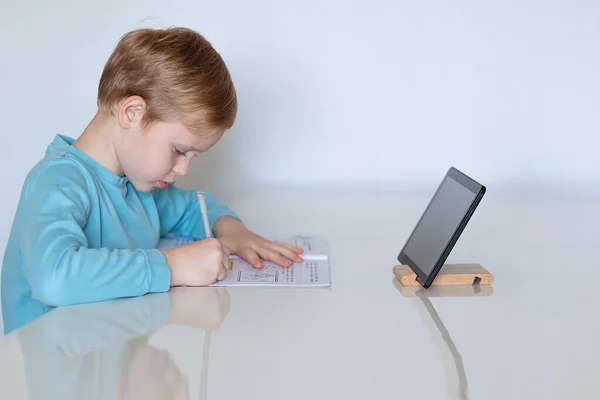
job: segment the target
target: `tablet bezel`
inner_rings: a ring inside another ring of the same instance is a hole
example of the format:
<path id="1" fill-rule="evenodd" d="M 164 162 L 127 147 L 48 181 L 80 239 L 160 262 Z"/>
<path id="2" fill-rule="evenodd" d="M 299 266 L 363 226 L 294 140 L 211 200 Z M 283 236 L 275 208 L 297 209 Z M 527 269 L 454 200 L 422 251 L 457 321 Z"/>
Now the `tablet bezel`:
<path id="1" fill-rule="evenodd" d="M 446 174 L 440 183 L 425 210 L 422 214 L 402 249 L 397 258 L 399 262 L 410 267 L 416 273 L 418 282 L 425 288 L 429 288 L 441 269 L 472 216 L 486 191 L 486 187 L 476 181 L 454 167 L 450 167 Z M 415 233 L 417 228 L 431 206 L 446 179 L 452 179 L 470 191 L 475 194 L 475 196 L 469 207 L 461 219 L 461 221 L 453 233 L 443 251 L 438 258 L 429 275 L 425 274 L 413 261 L 405 252 L 405 248 Z"/>

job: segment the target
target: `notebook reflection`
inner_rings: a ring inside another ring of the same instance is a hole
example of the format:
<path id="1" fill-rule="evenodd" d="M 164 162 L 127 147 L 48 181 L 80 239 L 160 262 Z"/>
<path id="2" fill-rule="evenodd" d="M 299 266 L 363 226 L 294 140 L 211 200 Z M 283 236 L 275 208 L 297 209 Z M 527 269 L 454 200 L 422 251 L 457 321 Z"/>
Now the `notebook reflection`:
<path id="1" fill-rule="evenodd" d="M 161 336 L 161 330 L 179 326 L 192 328 L 192 333 L 197 340 L 189 340 L 203 348 L 203 355 L 198 358 L 197 364 L 203 363 L 200 381 L 200 397 L 205 396 L 208 347 L 211 331 L 217 329 L 229 312 L 229 295 L 226 288 L 176 288 L 166 293 L 70 307 L 60 307 L 45 314 L 16 332 L 20 342 L 25 362 L 25 370 L 29 399 L 181 399 L 198 398 L 198 394 L 190 396 L 190 376 L 181 369 L 170 350 L 172 344 L 184 350 L 187 343 L 176 343 L 181 338 L 176 334 L 162 335 L 161 341 L 151 340 L 156 335 Z"/>

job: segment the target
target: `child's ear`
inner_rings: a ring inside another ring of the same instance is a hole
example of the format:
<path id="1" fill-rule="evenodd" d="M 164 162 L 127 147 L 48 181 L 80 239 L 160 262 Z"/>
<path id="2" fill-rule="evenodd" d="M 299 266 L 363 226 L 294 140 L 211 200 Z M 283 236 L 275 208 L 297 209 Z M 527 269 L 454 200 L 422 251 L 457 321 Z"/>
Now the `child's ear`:
<path id="1" fill-rule="evenodd" d="M 146 110 L 146 103 L 142 97 L 138 96 L 130 96 L 125 99 L 121 104 L 118 111 L 118 120 L 119 124 L 122 129 L 130 129 L 133 125 L 138 125 L 140 121 Z"/>

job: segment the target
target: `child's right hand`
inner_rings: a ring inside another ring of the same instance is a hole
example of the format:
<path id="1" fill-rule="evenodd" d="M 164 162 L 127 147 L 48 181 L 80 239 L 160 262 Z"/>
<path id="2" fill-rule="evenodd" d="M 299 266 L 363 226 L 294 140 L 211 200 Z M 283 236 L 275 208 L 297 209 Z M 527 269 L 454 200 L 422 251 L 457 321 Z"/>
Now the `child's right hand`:
<path id="1" fill-rule="evenodd" d="M 172 249 L 162 250 L 168 265 L 171 271 L 171 286 L 206 286 L 224 278 L 227 272 L 229 260 L 229 255 L 218 239 L 212 238 L 183 245 Z"/>

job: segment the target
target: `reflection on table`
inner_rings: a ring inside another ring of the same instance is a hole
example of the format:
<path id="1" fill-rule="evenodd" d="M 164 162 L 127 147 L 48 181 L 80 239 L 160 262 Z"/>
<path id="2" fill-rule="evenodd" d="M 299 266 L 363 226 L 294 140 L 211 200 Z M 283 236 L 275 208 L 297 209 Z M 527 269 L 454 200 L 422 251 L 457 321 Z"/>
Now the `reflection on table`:
<path id="1" fill-rule="evenodd" d="M 198 366 L 202 360 L 199 397 L 205 397 L 210 332 L 218 327 L 229 311 L 229 294 L 225 288 L 177 288 L 166 293 L 70 307 L 61 307 L 45 314 L 17 332 L 23 354 L 29 399 L 187 399 L 191 397 L 189 379 L 181 370 L 168 349 L 169 343 L 152 342 L 151 335 L 164 327 L 179 326 L 195 330 L 203 344 Z M 171 333 L 165 336 L 172 341 L 178 338 Z"/>
<path id="2" fill-rule="evenodd" d="M 493 286 L 476 284 L 472 285 L 446 286 L 431 286 L 427 289 L 420 286 L 404 286 L 395 277 L 392 282 L 404 297 L 412 298 L 422 320 L 427 327 L 436 345 L 442 353 L 442 357 L 448 377 L 449 393 L 455 393 L 457 399 L 468 400 L 468 390 L 467 377 L 462 357 L 449 332 L 446 328 L 429 298 L 436 297 L 456 297 L 489 296 L 493 294 Z"/>

